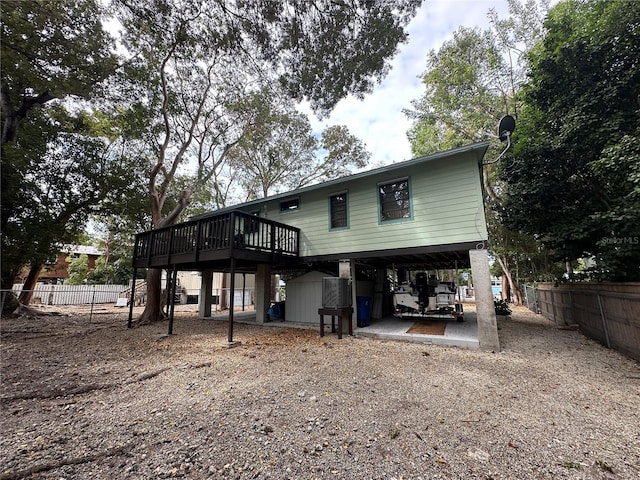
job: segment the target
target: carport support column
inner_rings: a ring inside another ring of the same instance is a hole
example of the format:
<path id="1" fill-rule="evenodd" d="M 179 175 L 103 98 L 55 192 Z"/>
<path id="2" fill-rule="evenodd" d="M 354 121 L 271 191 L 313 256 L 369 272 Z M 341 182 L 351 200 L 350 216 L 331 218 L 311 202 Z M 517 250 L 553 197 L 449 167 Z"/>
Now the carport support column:
<path id="1" fill-rule="evenodd" d="M 476 306 L 479 343 L 482 350 L 499 351 L 499 342 L 495 310 L 491 285 L 491 281 L 488 258 L 488 253 L 486 249 L 469 250 L 469 255 L 472 272 Z"/>
<path id="2" fill-rule="evenodd" d="M 213 281 L 213 270 L 204 270 L 202 273 L 201 285 L 199 295 L 199 317 L 201 318 L 210 317 L 212 308 L 213 297 L 212 293 Z"/>
<path id="3" fill-rule="evenodd" d="M 271 265 L 267 264 L 258 264 L 255 278 L 256 290 L 255 308 L 256 310 L 256 319 L 257 323 L 262 324 L 267 320 L 267 312 L 270 306 L 271 294 Z"/>
<path id="4" fill-rule="evenodd" d="M 356 266 L 355 259 L 350 259 L 348 260 L 340 260 L 338 268 L 339 277 L 344 278 L 349 278 L 351 281 L 352 305 L 353 311 L 351 323 L 352 323 L 352 331 L 357 327 L 357 290 L 355 274 L 356 270 Z M 349 331 L 348 326 L 345 321 L 343 324 L 343 334 L 348 333 Z"/>

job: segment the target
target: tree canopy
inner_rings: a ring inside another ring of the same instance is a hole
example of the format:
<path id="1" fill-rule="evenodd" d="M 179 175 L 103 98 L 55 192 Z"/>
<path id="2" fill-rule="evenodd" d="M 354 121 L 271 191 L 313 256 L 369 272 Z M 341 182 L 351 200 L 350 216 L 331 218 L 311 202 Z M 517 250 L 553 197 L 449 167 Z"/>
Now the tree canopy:
<path id="1" fill-rule="evenodd" d="M 271 194 L 297 189 L 307 185 L 350 174 L 350 168 L 362 168 L 367 164 L 370 154 L 366 151 L 363 142 L 350 134 L 346 126 L 332 126 L 323 131 L 319 139 L 313 132 L 308 117 L 296 110 L 294 103 L 286 98 L 280 98 L 264 90 L 251 95 L 251 101 L 255 103 L 256 116 L 253 123 L 231 153 L 231 163 L 238 173 L 238 180 L 244 191 L 245 197 L 243 201 L 266 197 Z"/>
<path id="2" fill-rule="evenodd" d="M 120 40 L 127 59 L 123 64 L 123 82 L 117 88 L 122 111 L 136 112 L 129 117 L 139 128 L 137 142 L 146 145 L 145 159 L 149 162 L 148 191 L 151 202 L 152 228 L 174 225 L 203 186 L 214 180 L 216 203 L 227 197 L 231 179 L 239 177 L 228 170 L 231 155 L 243 141 L 245 150 L 259 145 L 255 141 L 251 144 L 250 135 L 258 136 L 262 113 L 253 95 L 265 90 L 297 100 L 307 99 L 318 114 L 325 114 L 346 94 L 363 95 L 388 71 L 390 58 L 395 52 L 398 44 L 406 39 L 404 28 L 421 2 L 417 0 L 403 0 L 372 2 L 356 0 L 345 1 L 259 0 L 255 2 L 211 0 L 154 0 L 147 2 L 113 0 L 115 14 L 123 27 Z M 323 139 L 336 173 L 343 171 L 344 142 L 355 140 L 343 131 L 333 129 Z M 142 323 L 159 319 L 159 273 L 152 270 L 148 276 L 147 307 L 141 318 Z M 289 116 L 280 129 L 299 129 L 304 120 L 299 116 Z M 317 172 L 298 170 L 301 182 L 323 177 Z M 252 158 L 236 154 L 235 160 Z"/>
<path id="3" fill-rule="evenodd" d="M 2 185 L 1 219 L 2 229 L 2 288 L 10 288 L 16 273 L 22 266 L 31 263 L 36 272 L 38 263 L 47 258 L 56 245 L 70 241 L 82 231 L 85 215 L 97 208 L 99 203 L 115 190 L 105 188 L 112 177 L 102 168 L 113 160 L 106 155 L 107 146 L 90 127 L 92 113 L 82 112 L 86 105 L 79 104 L 99 93 L 104 80 L 113 73 L 117 58 L 112 52 L 112 38 L 101 28 L 102 5 L 92 0 L 63 2 L 52 0 L 8 0 L 0 3 L 1 12 L 0 21 L 2 68 L 0 75 L 0 100 L 2 131 L 1 153 Z M 73 108 L 66 102 L 70 97 L 78 100 Z"/>
<path id="4" fill-rule="evenodd" d="M 2 231 L 2 261 L 3 282 L 10 283 L 23 266 L 31 264 L 32 276 L 25 284 L 35 283 L 42 264 L 65 243 L 75 243 L 85 227 L 90 214 L 118 213 L 122 198 L 135 198 L 135 165 L 117 151 L 114 144 L 93 132 L 95 120 L 83 112 L 74 116 L 58 104 L 34 111 L 22 123 L 20 136 L 16 142 L 5 145 L 3 151 L 3 165 L 10 165 L 13 171 L 19 172 L 20 182 L 3 192 L 3 198 L 11 198 L 14 208 L 5 211 L 5 225 Z"/>
<path id="5" fill-rule="evenodd" d="M 414 110 L 406 113 L 417 120 L 408 134 L 414 155 L 418 156 L 430 154 L 435 151 L 458 147 L 464 144 L 486 138 L 488 132 L 493 132 L 501 116 L 513 110 L 514 99 L 509 84 L 510 74 L 493 32 L 462 27 L 455 31 L 453 39 L 446 41 L 437 51 L 432 49 L 427 58 L 427 64 L 423 79 L 426 91 L 421 99 L 413 102 Z"/>
<path id="6" fill-rule="evenodd" d="M 101 85 L 103 80 L 112 73 L 116 64 L 116 58 L 112 51 L 112 38 L 103 30 L 101 20 L 101 8 L 95 0 L 60 1 L 56 0 L 4 0 L 0 3 L 1 11 L 1 36 L 0 49 L 3 67 L 1 72 L 2 144 L 15 140 L 19 124 L 35 106 L 41 106 L 54 99 L 59 99 L 70 95 L 88 99 Z"/>
<path id="7" fill-rule="evenodd" d="M 423 96 L 412 104 L 414 108 L 406 113 L 414 122 L 408 134 L 414 156 L 419 156 L 494 137 L 500 118 L 507 113 L 516 116 L 522 104 L 520 89 L 525 76 L 526 63 L 522 58 L 524 51 L 542 37 L 542 23 L 548 2 L 509 0 L 509 18 L 500 20 L 494 10 L 489 12 L 493 29 L 484 30 L 461 27 L 455 31 L 452 39 L 443 43 L 441 47 L 428 53 L 425 71 L 422 78 L 425 88 Z M 527 272 L 539 271 L 540 252 L 535 240 L 503 226 L 499 213 L 504 197 L 504 186 L 498 174 L 504 163 L 483 166 L 482 173 L 486 196 L 486 215 L 489 232 L 489 249 L 507 277 L 514 296 L 519 301 L 519 280 L 531 279 Z M 495 140 L 487 153 L 487 159 L 496 158 L 504 146 Z"/>
<path id="8" fill-rule="evenodd" d="M 525 107 L 520 112 L 513 166 L 503 172 L 508 196 L 504 212 L 508 224 L 540 238 L 556 260 L 574 261 L 582 257 L 595 257 L 597 277 L 618 280 L 640 280 L 640 202 L 638 176 L 640 129 L 640 3 L 627 0 L 592 0 L 587 2 L 567 0 L 552 8 L 545 24 L 547 31 L 543 41 L 530 52 L 530 75 L 525 91 Z"/>

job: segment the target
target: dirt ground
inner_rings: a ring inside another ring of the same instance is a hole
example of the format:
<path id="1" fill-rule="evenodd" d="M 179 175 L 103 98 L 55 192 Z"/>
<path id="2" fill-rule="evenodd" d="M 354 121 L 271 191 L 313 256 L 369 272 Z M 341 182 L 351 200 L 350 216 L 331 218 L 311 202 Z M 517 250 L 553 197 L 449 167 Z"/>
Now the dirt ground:
<path id="1" fill-rule="evenodd" d="M 431 345 L 329 335 L 320 338 L 316 330 L 236 324 L 234 339 L 242 342 L 236 348 L 226 348 L 227 321 L 198 319 L 192 308 L 178 309 L 173 336 L 167 336 L 167 322 L 127 330 L 127 312 L 109 307 L 70 309 L 39 307 L 44 314 L 33 318 L 3 318 L 1 325 L 1 397 L 0 479 L 34 478 L 45 479 L 254 478 L 293 479 L 640 479 L 640 364 L 585 338 L 579 331 L 559 328 L 523 308 L 516 308 L 511 318 L 500 322 L 501 352 L 487 352 Z"/>

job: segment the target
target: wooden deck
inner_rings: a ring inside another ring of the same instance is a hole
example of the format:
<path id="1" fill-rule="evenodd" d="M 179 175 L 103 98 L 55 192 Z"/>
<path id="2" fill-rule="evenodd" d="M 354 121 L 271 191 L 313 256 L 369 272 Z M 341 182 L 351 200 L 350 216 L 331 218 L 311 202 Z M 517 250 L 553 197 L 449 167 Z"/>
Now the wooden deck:
<path id="1" fill-rule="evenodd" d="M 140 233 L 136 236 L 133 263 L 134 268 L 159 268 L 196 269 L 226 263 L 233 258 L 241 263 L 252 264 L 262 263 L 283 264 L 295 262 L 299 255 L 299 229 L 291 226 L 236 210 L 226 213 L 202 219 L 182 223 L 169 227 Z"/>

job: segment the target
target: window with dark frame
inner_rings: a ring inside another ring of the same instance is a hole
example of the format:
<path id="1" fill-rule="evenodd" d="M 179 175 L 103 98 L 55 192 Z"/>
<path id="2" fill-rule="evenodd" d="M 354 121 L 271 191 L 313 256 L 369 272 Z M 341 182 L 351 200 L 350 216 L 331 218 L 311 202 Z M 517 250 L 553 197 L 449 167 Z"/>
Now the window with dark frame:
<path id="1" fill-rule="evenodd" d="M 409 189 L 409 179 L 402 179 L 378 185 L 380 212 L 380 222 L 402 219 L 411 218 L 411 213 Z"/>
<path id="2" fill-rule="evenodd" d="M 330 205 L 330 229 L 345 228 L 348 226 L 347 203 L 347 192 L 339 194 L 333 195 L 329 197 Z"/>
<path id="3" fill-rule="evenodd" d="M 294 198 L 290 199 L 284 200 L 280 202 L 280 211 L 282 212 L 286 212 L 293 211 L 299 209 L 300 204 L 299 199 L 300 198 Z"/>

